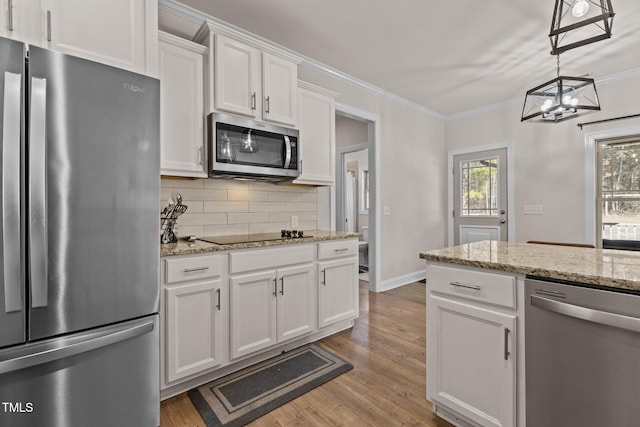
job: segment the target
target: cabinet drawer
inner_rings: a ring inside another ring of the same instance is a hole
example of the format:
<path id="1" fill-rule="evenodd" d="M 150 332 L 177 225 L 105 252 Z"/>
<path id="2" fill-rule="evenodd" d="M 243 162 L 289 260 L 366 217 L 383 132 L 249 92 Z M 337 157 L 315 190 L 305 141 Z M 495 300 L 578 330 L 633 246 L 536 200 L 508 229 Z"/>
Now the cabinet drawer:
<path id="1" fill-rule="evenodd" d="M 174 283 L 184 281 L 190 281 L 215 277 L 220 276 L 221 255 L 208 255 L 206 256 L 200 256 L 166 259 L 166 284 Z"/>
<path id="2" fill-rule="evenodd" d="M 515 276 L 498 274 L 465 269 L 444 267 L 443 266 L 429 265 L 427 268 L 427 285 L 429 290 L 440 293 L 484 302 L 515 309 L 516 305 L 515 290 L 516 280 Z"/>
<path id="3" fill-rule="evenodd" d="M 230 273 L 233 274 L 250 271 L 277 268 L 282 266 L 312 262 L 314 259 L 314 247 L 311 245 L 290 245 L 285 247 L 269 249 L 264 249 L 240 252 L 234 252 L 230 253 Z"/>
<path id="4" fill-rule="evenodd" d="M 318 259 L 322 260 L 327 259 L 350 256 L 358 256 L 358 241 L 354 239 L 350 239 L 348 240 L 341 240 L 328 242 L 318 243 Z"/>

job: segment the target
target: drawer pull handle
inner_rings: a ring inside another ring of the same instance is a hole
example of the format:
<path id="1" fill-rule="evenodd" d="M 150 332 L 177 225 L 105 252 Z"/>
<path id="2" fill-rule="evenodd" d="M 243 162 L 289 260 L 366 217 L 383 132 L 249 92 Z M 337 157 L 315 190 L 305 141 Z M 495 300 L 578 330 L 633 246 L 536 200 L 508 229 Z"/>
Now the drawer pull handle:
<path id="1" fill-rule="evenodd" d="M 323 275 L 323 279 L 322 282 L 323 286 L 326 286 L 326 269 L 323 269 L 322 271 Z"/>
<path id="2" fill-rule="evenodd" d="M 347 251 L 350 249 L 348 248 L 341 248 L 339 249 L 334 249 L 335 252 L 342 252 Z"/>
<path id="3" fill-rule="evenodd" d="M 273 278 L 274 286 L 273 296 L 277 297 L 277 278 Z"/>
<path id="4" fill-rule="evenodd" d="M 284 277 L 281 277 L 281 289 L 280 293 L 283 297 L 284 293 Z"/>
<path id="5" fill-rule="evenodd" d="M 480 291 L 481 289 L 481 287 L 476 285 L 470 285 L 464 284 L 457 282 L 450 282 L 450 285 L 453 286 L 458 287 L 475 290 Z"/>
<path id="6" fill-rule="evenodd" d="M 201 271 L 207 270 L 210 268 L 206 266 L 203 267 L 191 268 L 184 269 L 184 272 L 187 273 Z"/>
<path id="7" fill-rule="evenodd" d="M 217 305 L 216 307 L 220 312 L 221 308 L 221 291 L 219 287 L 216 291 L 217 293 Z"/>

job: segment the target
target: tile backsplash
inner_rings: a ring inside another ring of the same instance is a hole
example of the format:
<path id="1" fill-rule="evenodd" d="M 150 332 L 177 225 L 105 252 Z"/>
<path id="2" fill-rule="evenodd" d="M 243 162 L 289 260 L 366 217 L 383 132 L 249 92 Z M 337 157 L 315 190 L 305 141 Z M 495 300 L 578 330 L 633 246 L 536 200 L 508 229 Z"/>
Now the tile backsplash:
<path id="1" fill-rule="evenodd" d="M 182 203 L 188 206 L 187 210 L 178 220 L 178 236 L 192 235 L 205 236 L 273 232 L 291 228 L 291 215 L 297 215 L 299 223 L 298 229 L 303 230 L 317 229 L 317 191 L 315 187 L 291 185 L 279 185 L 268 183 L 246 182 L 218 179 L 198 179 L 194 180 L 161 178 L 161 209 L 168 204 L 169 196 L 173 193 L 180 193 L 183 199 Z"/>

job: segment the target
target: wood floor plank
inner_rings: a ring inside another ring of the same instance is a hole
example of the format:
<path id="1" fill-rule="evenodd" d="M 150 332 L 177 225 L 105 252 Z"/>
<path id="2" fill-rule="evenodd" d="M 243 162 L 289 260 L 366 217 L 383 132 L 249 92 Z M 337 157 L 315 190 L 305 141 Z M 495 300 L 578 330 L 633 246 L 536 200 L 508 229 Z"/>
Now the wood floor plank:
<path id="1" fill-rule="evenodd" d="M 338 333 L 319 341 L 321 345 L 354 365 L 354 369 L 303 395 L 249 424 L 252 427 L 325 426 L 411 426 L 452 427 L 449 423 L 435 416 L 425 396 L 425 349 L 426 335 L 425 312 L 425 285 L 418 282 L 382 293 L 369 293 L 368 282 L 360 282 L 360 315 L 352 329 Z M 161 409 L 161 427 L 206 427 L 185 393 L 162 402 Z"/>

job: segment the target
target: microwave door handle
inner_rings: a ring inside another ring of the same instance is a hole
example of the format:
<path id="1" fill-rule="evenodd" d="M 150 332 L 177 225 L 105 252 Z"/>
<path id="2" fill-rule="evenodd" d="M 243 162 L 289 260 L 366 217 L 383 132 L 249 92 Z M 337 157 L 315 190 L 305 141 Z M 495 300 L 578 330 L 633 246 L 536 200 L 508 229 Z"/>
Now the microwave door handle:
<path id="1" fill-rule="evenodd" d="M 4 257 L 4 309 L 6 313 L 23 311 L 22 294 L 22 281 L 20 269 L 20 203 L 20 170 L 21 130 L 21 111 L 22 75 L 8 72 L 4 73 L 4 86 L 2 144 L 2 213 L 2 228 L 3 236 L 2 241 Z"/>
<path id="2" fill-rule="evenodd" d="M 289 169 L 292 153 L 291 147 L 291 143 L 289 137 L 286 135 L 284 135 L 285 149 L 285 154 L 284 169 Z"/>
<path id="3" fill-rule="evenodd" d="M 47 286 L 47 221 L 45 200 L 46 196 L 46 165 L 45 160 L 46 142 L 46 100 L 47 82 L 44 78 L 31 77 L 30 130 L 29 129 L 30 146 L 29 155 L 30 161 L 28 194 L 30 203 L 29 210 L 29 223 L 30 227 L 29 238 L 30 251 L 29 255 L 31 280 L 31 308 L 46 307 L 48 303 Z"/>

